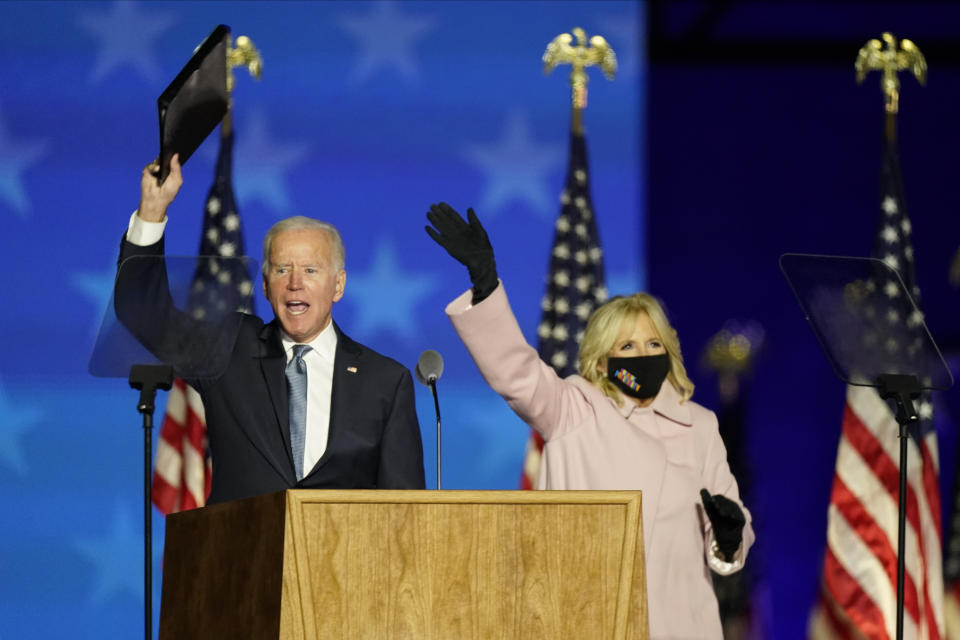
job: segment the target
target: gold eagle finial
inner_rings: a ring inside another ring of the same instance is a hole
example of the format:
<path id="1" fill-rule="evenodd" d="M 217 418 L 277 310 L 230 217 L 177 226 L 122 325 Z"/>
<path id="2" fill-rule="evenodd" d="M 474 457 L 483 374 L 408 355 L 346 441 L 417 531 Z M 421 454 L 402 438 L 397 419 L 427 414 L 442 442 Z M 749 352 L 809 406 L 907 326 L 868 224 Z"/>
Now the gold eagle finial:
<path id="1" fill-rule="evenodd" d="M 898 50 L 897 39 L 886 31 L 881 37 L 883 41 L 872 39 L 859 50 L 855 64 L 857 82 L 861 83 L 869 71 L 876 70 L 881 71 L 881 84 L 885 97 L 886 112 L 895 114 L 898 110 L 899 86 L 898 71 L 908 70 L 913 73 L 921 85 L 925 85 L 927 69 L 926 61 L 919 49 L 911 40 L 902 39 Z"/>
<path id="2" fill-rule="evenodd" d="M 731 402 L 736 399 L 741 381 L 751 370 L 764 343 L 765 332 L 760 324 L 754 321 L 742 322 L 730 320 L 711 338 L 702 355 L 704 365 L 717 374 L 719 391 L 725 402 Z"/>
<path id="3" fill-rule="evenodd" d="M 241 35 L 236 38 L 236 46 L 233 48 L 227 47 L 227 83 L 228 91 L 233 91 L 234 79 L 232 71 L 235 67 L 246 67 L 249 72 L 255 79 L 260 80 L 262 73 L 262 59 L 259 52 L 248 36 Z"/>
<path id="4" fill-rule="evenodd" d="M 556 36 L 547 46 L 542 58 L 544 65 L 544 73 L 549 74 L 558 64 L 570 64 L 572 68 L 570 79 L 572 90 L 573 105 L 576 110 L 586 108 L 587 100 L 586 86 L 588 78 L 585 69 L 591 66 L 599 66 L 608 79 L 612 80 L 616 74 L 617 64 L 615 52 L 602 36 L 594 35 L 589 40 L 589 46 L 584 30 L 576 26 L 572 31 L 573 35 L 566 33 Z M 572 44 L 575 36 L 577 44 Z"/>

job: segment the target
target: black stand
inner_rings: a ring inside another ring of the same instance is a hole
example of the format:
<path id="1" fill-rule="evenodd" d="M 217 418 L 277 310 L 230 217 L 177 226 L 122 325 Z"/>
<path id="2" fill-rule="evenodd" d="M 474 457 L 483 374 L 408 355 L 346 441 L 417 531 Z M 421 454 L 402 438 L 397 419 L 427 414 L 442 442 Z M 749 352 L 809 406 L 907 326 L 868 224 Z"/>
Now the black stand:
<path id="1" fill-rule="evenodd" d="M 878 377 L 877 388 L 880 396 L 885 400 L 892 399 L 896 405 L 896 419 L 899 425 L 900 453 L 899 484 L 898 539 L 897 596 L 897 613 L 896 640 L 903 640 L 903 630 L 905 561 L 905 535 L 908 441 L 910 425 L 918 422 L 918 416 L 912 401 L 920 397 L 921 385 L 916 375 L 906 375 L 886 374 Z"/>
<path id="2" fill-rule="evenodd" d="M 437 390 L 436 389 L 436 379 L 428 381 L 428 385 L 431 389 L 435 405 L 436 418 L 437 424 L 437 442 L 436 446 L 437 450 L 437 490 L 442 489 L 441 478 L 441 422 L 440 413 Z"/>
<path id="3" fill-rule="evenodd" d="M 172 383 L 172 367 L 164 365 L 132 365 L 129 379 L 130 387 L 141 390 L 137 408 L 143 417 L 144 443 L 144 559 L 145 639 L 150 640 L 152 633 L 152 498 L 151 484 L 152 437 L 154 402 L 157 389 L 170 390 Z"/>
<path id="4" fill-rule="evenodd" d="M 256 280 L 256 262 L 245 257 L 216 258 L 211 256 L 170 258 L 159 255 L 134 255 L 124 259 L 118 270 L 113 295 L 107 306 L 88 365 L 91 374 L 98 377 L 127 378 L 131 387 L 141 391 L 137 407 L 142 416 L 144 439 L 144 523 L 145 639 L 152 637 L 152 506 L 151 475 L 153 414 L 156 391 L 171 389 L 174 369 L 181 378 L 208 379 L 219 377 L 226 369 L 244 315 L 236 311 L 252 308 L 249 293 L 243 295 L 235 282 Z M 228 275 L 227 283 L 220 282 L 219 275 Z"/>

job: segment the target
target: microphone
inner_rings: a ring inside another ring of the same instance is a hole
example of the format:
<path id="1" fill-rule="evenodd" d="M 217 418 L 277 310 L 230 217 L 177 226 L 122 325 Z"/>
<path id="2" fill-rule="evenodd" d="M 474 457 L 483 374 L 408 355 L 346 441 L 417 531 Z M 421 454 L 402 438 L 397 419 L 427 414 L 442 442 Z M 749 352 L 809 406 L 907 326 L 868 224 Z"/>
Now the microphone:
<path id="1" fill-rule="evenodd" d="M 436 383 L 443 371 L 443 359 L 437 351 L 431 350 L 425 350 L 419 358 L 415 370 L 417 380 L 431 389 L 435 406 L 437 426 L 437 490 L 442 489 L 441 458 L 441 422 Z"/>
<path id="2" fill-rule="evenodd" d="M 416 366 L 415 373 L 419 382 L 429 386 L 437 381 L 443 373 L 443 360 L 441 355 L 437 352 L 433 350 L 426 350 L 420 356 Z"/>

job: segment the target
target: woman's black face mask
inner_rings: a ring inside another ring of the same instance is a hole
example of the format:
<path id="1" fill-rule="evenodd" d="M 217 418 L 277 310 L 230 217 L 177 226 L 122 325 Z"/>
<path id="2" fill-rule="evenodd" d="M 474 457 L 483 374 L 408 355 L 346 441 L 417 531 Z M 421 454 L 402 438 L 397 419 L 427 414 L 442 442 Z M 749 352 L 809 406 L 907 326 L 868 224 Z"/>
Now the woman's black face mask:
<path id="1" fill-rule="evenodd" d="M 608 379 L 626 395 L 640 399 L 648 399 L 657 395 L 670 369 L 670 362 L 668 353 L 649 356 L 621 357 L 608 357 Z"/>

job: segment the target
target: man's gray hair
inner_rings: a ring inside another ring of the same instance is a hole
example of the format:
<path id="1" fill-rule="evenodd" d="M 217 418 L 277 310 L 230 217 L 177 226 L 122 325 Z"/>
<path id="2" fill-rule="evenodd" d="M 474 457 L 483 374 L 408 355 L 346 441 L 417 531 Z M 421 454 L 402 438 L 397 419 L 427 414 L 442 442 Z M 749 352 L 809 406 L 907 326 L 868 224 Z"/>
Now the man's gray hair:
<path id="1" fill-rule="evenodd" d="M 306 230 L 320 230 L 326 232 L 332 241 L 333 247 L 332 263 L 336 271 L 342 271 L 345 266 L 345 249 L 339 231 L 332 224 L 304 216 L 294 216 L 282 220 L 274 224 L 265 235 L 263 242 L 263 251 L 262 272 L 265 276 L 269 273 L 272 244 L 277 234 L 287 231 Z"/>

